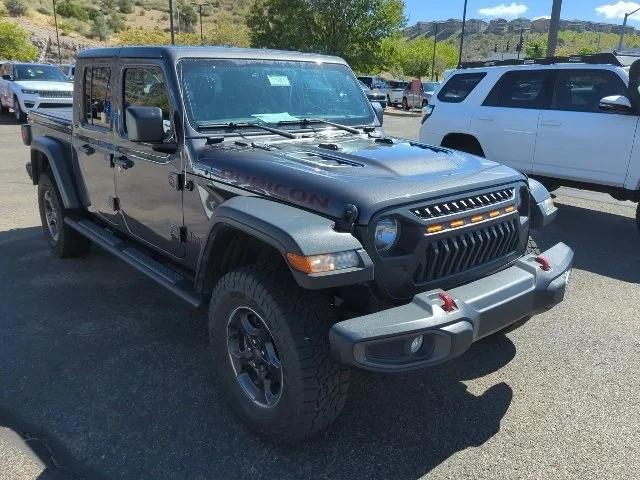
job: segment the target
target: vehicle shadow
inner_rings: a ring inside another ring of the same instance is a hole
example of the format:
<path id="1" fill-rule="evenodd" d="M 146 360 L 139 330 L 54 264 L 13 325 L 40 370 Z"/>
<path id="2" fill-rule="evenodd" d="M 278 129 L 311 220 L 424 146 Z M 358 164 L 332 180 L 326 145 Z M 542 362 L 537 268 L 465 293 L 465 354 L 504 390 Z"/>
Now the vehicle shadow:
<path id="1" fill-rule="evenodd" d="M 13 114 L 14 113 L 3 113 L 5 114 L 0 114 L 0 125 L 20 125 L 16 120 Z"/>
<path id="2" fill-rule="evenodd" d="M 542 251 L 559 242 L 565 243 L 575 250 L 574 267 L 611 278 L 631 283 L 640 283 L 640 238 L 633 218 L 606 212 L 577 207 L 556 202 L 559 209 L 558 215 L 555 221 L 545 229 L 535 230 L 532 234 Z"/>
<path id="3" fill-rule="evenodd" d="M 208 351 L 206 319 L 141 275 L 106 254 L 96 250 L 85 259 L 60 260 L 50 254 L 39 227 L 0 232 L 0 267 L 4 280 L 0 286 L 0 387 L 0 422 L 21 431 L 35 431 L 50 448 L 43 462 L 55 462 L 57 470 L 83 478 L 225 479 L 232 478 L 418 478 L 458 451 L 485 443 L 498 431 L 514 394 L 508 385 L 499 381 L 479 396 L 468 391 L 463 381 L 496 372 L 514 358 L 516 348 L 506 335 L 476 343 L 466 354 L 453 362 L 428 370 L 402 375 L 377 375 L 355 371 L 351 398 L 344 413 L 328 431 L 306 443 L 295 447 L 273 445 L 258 438 L 231 415 L 216 381 Z"/>

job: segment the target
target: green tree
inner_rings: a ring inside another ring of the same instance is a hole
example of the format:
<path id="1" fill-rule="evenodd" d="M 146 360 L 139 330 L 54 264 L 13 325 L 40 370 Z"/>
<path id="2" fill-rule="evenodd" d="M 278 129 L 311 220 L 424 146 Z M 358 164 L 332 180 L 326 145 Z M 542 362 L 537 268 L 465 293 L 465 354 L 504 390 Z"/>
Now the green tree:
<path id="1" fill-rule="evenodd" d="M 0 58 L 12 60 L 28 61 L 32 61 L 36 59 L 38 55 L 38 50 L 31 42 L 26 31 L 21 27 L 15 24 L 6 21 L 0 20 Z"/>
<path id="2" fill-rule="evenodd" d="M 109 28 L 108 28 L 105 15 L 99 14 L 94 17 L 92 21 L 91 34 L 94 37 L 99 39 L 103 41 L 107 40 L 110 34 Z"/>
<path id="3" fill-rule="evenodd" d="M 112 12 L 107 18 L 107 25 L 110 30 L 117 33 L 123 31 L 125 26 L 125 19 L 123 14 L 116 12 Z"/>
<path id="4" fill-rule="evenodd" d="M 16 17 L 19 16 L 23 16 L 27 11 L 27 7 L 23 0 L 4 0 L 4 4 L 9 15 Z"/>
<path id="5" fill-rule="evenodd" d="M 344 58 L 357 70 L 369 70 L 379 65 L 382 60 L 381 56 L 382 40 L 399 32 L 406 23 L 403 0 L 255 0 L 247 15 L 247 23 L 251 31 L 251 41 L 253 46 L 260 47 L 292 49 L 338 55 Z"/>
<path id="6" fill-rule="evenodd" d="M 63 17 L 70 18 L 75 18 L 82 21 L 88 21 L 90 18 L 89 11 L 77 2 L 73 0 L 63 0 L 58 2 L 56 6 L 56 12 Z"/>
<path id="7" fill-rule="evenodd" d="M 414 40 L 406 41 L 400 50 L 401 66 L 405 75 L 418 78 L 430 77 L 432 70 L 433 51 L 434 45 L 433 40 L 422 37 Z M 445 69 L 454 67 L 457 63 L 458 58 L 456 49 L 450 42 L 438 42 L 436 45 L 434 73 L 439 77 Z"/>
<path id="8" fill-rule="evenodd" d="M 541 58 L 546 56 L 547 46 L 547 41 L 540 39 L 526 44 L 525 45 L 525 52 L 527 58 Z"/>

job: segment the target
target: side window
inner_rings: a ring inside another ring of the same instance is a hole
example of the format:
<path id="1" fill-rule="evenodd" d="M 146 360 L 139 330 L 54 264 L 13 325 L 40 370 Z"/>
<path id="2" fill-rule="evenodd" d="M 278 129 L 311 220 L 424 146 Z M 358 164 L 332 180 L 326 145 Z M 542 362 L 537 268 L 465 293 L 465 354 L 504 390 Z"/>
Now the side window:
<path id="1" fill-rule="evenodd" d="M 604 113 L 599 108 L 600 100 L 604 97 L 614 95 L 628 95 L 627 89 L 618 75 L 610 70 L 559 70 L 558 77 L 555 105 L 558 110 L 585 112 L 595 112 Z"/>
<path id="2" fill-rule="evenodd" d="M 170 140 L 173 136 L 173 128 L 171 120 L 171 110 L 164 77 L 161 70 L 156 67 L 143 67 L 139 68 L 127 68 L 124 72 L 124 82 L 123 95 L 124 109 L 130 106 L 147 106 L 161 108 L 165 133 L 165 141 Z M 127 131 L 126 121 L 124 127 Z"/>
<path id="3" fill-rule="evenodd" d="M 543 109 L 550 108 L 553 89 L 553 71 L 549 70 L 524 70 L 520 71 L 513 71 L 505 73 L 494 86 L 483 105 L 490 106 L 510 108 Z"/>
<path id="4" fill-rule="evenodd" d="M 449 103 L 459 103 L 464 101 L 486 75 L 485 71 L 477 73 L 462 73 L 453 75 L 440 90 L 437 97 L 439 101 Z"/>
<path id="5" fill-rule="evenodd" d="M 83 123 L 104 128 L 110 128 L 111 122 L 112 104 L 110 82 L 111 69 L 107 67 L 86 67 L 83 80 L 84 86 L 84 114 Z"/>

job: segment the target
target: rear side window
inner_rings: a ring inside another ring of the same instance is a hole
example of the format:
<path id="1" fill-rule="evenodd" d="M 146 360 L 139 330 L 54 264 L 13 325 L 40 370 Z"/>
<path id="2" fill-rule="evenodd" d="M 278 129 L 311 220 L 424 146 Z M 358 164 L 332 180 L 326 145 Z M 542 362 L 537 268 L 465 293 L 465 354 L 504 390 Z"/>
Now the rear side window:
<path id="1" fill-rule="evenodd" d="M 459 103 L 465 100 L 467 97 L 486 75 L 483 71 L 479 73 L 463 73 L 453 75 L 440 90 L 437 97 L 439 101 L 450 103 Z"/>
<path id="2" fill-rule="evenodd" d="M 600 100 L 604 97 L 614 95 L 628 95 L 627 89 L 620 77 L 610 70 L 584 70 L 559 70 L 555 103 L 555 108 L 566 111 L 605 113 L 599 109 Z"/>
<path id="3" fill-rule="evenodd" d="M 84 113 L 83 124 L 106 128 L 110 128 L 111 122 L 112 103 L 110 82 L 111 72 L 110 68 L 106 67 L 86 67 L 83 81 L 84 85 Z"/>
<path id="4" fill-rule="evenodd" d="M 511 108 L 532 108 L 541 109 L 550 108 L 553 91 L 553 70 L 529 70 L 527 71 L 513 71 L 505 73 L 498 81 L 489 94 L 483 105 L 488 106 Z"/>

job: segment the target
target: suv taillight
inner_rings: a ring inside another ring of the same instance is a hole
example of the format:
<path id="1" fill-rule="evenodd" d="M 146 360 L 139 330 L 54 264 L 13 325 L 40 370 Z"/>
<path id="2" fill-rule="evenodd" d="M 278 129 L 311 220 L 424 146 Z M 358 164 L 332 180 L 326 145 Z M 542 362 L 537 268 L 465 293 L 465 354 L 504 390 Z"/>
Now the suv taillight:
<path id="1" fill-rule="evenodd" d="M 434 110 L 435 110 L 435 106 L 433 105 L 428 104 L 422 109 L 423 113 L 423 117 L 420 124 L 424 124 L 427 119 L 432 115 Z"/>

